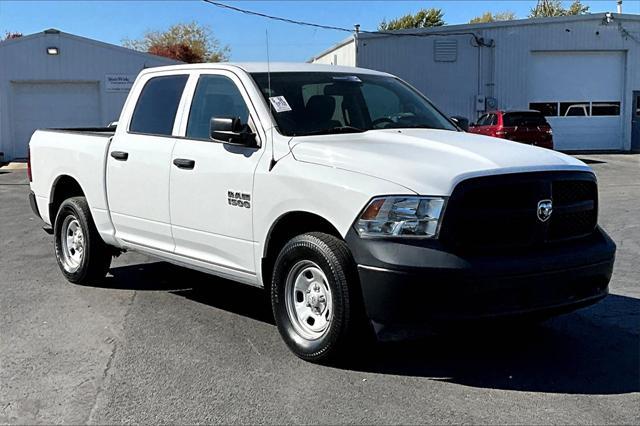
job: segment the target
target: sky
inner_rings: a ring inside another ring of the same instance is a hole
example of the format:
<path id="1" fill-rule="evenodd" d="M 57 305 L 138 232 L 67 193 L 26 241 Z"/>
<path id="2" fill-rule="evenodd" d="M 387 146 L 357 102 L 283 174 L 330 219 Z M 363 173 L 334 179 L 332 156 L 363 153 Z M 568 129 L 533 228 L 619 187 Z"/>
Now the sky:
<path id="1" fill-rule="evenodd" d="M 139 38 L 148 30 L 163 30 L 176 23 L 195 21 L 209 26 L 220 43 L 231 47 L 231 61 L 265 61 L 267 31 L 269 39 L 270 61 L 305 61 L 348 36 L 345 32 L 316 29 L 278 22 L 219 8 L 198 0 L 170 1 L 22 1 L 0 0 L 0 34 L 8 31 L 29 34 L 52 28 L 113 44 L 121 44 L 122 40 Z M 292 1 L 248 1 L 224 2 L 237 7 L 287 18 L 347 28 L 360 23 L 362 30 L 375 30 L 380 21 L 429 7 L 442 8 L 446 24 L 462 24 L 486 11 L 512 11 L 523 19 L 536 4 L 535 0 L 512 1 L 508 0 L 483 1 L 479 0 L 419 1 Z M 592 13 L 616 10 L 616 0 L 583 1 Z M 640 14 L 640 0 L 624 0 L 622 12 Z"/>

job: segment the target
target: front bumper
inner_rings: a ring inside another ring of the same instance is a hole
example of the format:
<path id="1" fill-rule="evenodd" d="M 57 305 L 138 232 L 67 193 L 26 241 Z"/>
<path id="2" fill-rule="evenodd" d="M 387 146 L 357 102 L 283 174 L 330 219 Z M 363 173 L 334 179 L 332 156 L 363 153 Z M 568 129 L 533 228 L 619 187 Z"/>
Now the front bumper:
<path id="1" fill-rule="evenodd" d="M 614 262 L 616 245 L 599 227 L 592 236 L 578 241 L 531 250 L 525 253 L 507 254 L 460 255 L 447 250 L 437 241 L 399 241 L 359 238 L 353 230 L 346 238 L 357 264 L 366 312 L 373 323 L 385 325 L 425 323 L 432 324 L 526 315 L 547 316 L 566 312 L 595 303 L 607 295 Z"/>

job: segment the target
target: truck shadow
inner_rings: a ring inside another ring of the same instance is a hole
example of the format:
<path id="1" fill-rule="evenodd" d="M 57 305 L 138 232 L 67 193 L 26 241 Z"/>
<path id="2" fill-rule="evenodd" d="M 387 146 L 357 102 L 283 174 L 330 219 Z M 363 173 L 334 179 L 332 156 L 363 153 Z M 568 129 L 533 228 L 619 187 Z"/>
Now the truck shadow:
<path id="1" fill-rule="evenodd" d="M 640 300 L 620 295 L 611 295 L 603 301 L 592 307 L 548 321 L 542 324 L 496 331 L 479 331 L 424 337 L 420 339 L 395 343 L 382 343 L 356 354 L 333 366 L 346 370 L 426 378 L 481 388 L 536 392 L 576 394 L 620 394 L 640 391 Z M 144 291 L 168 291 L 177 296 L 269 324 L 274 324 L 268 296 L 263 290 L 160 262 L 112 268 L 112 276 L 104 280 L 103 287 Z"/>
<path id="2" fill-rule="evenodd" d="M 275 325 L 271 311 L 270 303 L 266 292 L 262 289 L 238 283 L 193 270 L 176 266 L 166 262 L 151 262 L 110 268 L 110 273 L 105 279 L 92 285 L 96 287 L 115 289 L 142 291 L 167 291 L 171 293 L 194 301 L 270 324 Z"/>
<path id="3" fill-rule="evenodd" d="M 520 391 L 571 394 L 622 394 L 640 391 L 640 339 L 638 335 L 640 304 L 638 299 L 615 295 L 611 295 L 598 305 L 539 324 L 497 331 L 477 331 L 473 334 L 440 335 L 413 341 L 379 345 L 378 350 L 363 359 L 346 362 L 342 367 L 359 371 L 408 376 L 429 377 L 436 380 L 476 387 Z M 611 311 L 621 313 L 619 318 L 608 317 Z M 615 319 L 627 324 L 616 323 Z"/>

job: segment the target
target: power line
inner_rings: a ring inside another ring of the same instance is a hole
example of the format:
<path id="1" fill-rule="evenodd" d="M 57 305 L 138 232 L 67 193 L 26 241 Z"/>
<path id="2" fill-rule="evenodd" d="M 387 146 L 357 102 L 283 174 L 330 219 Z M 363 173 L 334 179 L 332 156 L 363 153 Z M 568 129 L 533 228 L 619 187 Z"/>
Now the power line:
<path id="1" fill-rule="evenodd" d="M 352 29 L 341 27 L 313 23 L 297 20 L 275 16 L 240 8 L 211 0 L 203 0 L 204 2 L 220 8 L 226 9 L 249 15 L 256 16 L 264 18 L 297 25 L 336 31 L 352 33 Z M 381 31 L 373 31 L 359 30 L 358 32 L 367 34 L 391 36 L 408 37 L 451 36 L 460 35 L 468 35 L 473 37 L 479 46 L 492 47 L 492 43 L 487 44 L 482 37 L 473 32 L 457 32 L 435 33 L 404 33 Z"/>
<path id="2" fill-rule="evenodd" d="M 205 2 L 218 7 L 228 9 L 245 14 L 257 16 L 273 20 L 299 25 L 312 27 L 324 29 L 333 30 L 352 33 L 352 30 L 340 27 L 331 26 L 319 24 L 312 23 L 274 16 L 258 12 L 243 9 L 222 3 L 210 0 L 202 0 Z"/>

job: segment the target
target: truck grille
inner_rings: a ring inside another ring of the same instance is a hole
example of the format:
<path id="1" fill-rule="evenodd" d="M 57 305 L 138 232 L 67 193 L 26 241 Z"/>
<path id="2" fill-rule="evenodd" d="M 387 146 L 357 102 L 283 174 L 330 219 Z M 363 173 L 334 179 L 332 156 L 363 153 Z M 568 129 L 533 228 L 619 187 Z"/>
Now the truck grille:
<path id="1" fill-rule="evenodd" d="M 597 209 L 598 205 L 596 180 L 593 174 L 586 172 L 537 172 L 529 173 L 498 175 L 468 179 L 457 185 L 447 204 L 440 234 L 443 243 L 460 250 L 511 249 L 539 246 L 588 236 L 594 231 L 597 224 Z M 552 200 L 553 212 L 548 220 L 542 222 L 538 217 L 538 203 L 543 200 Z"/>

